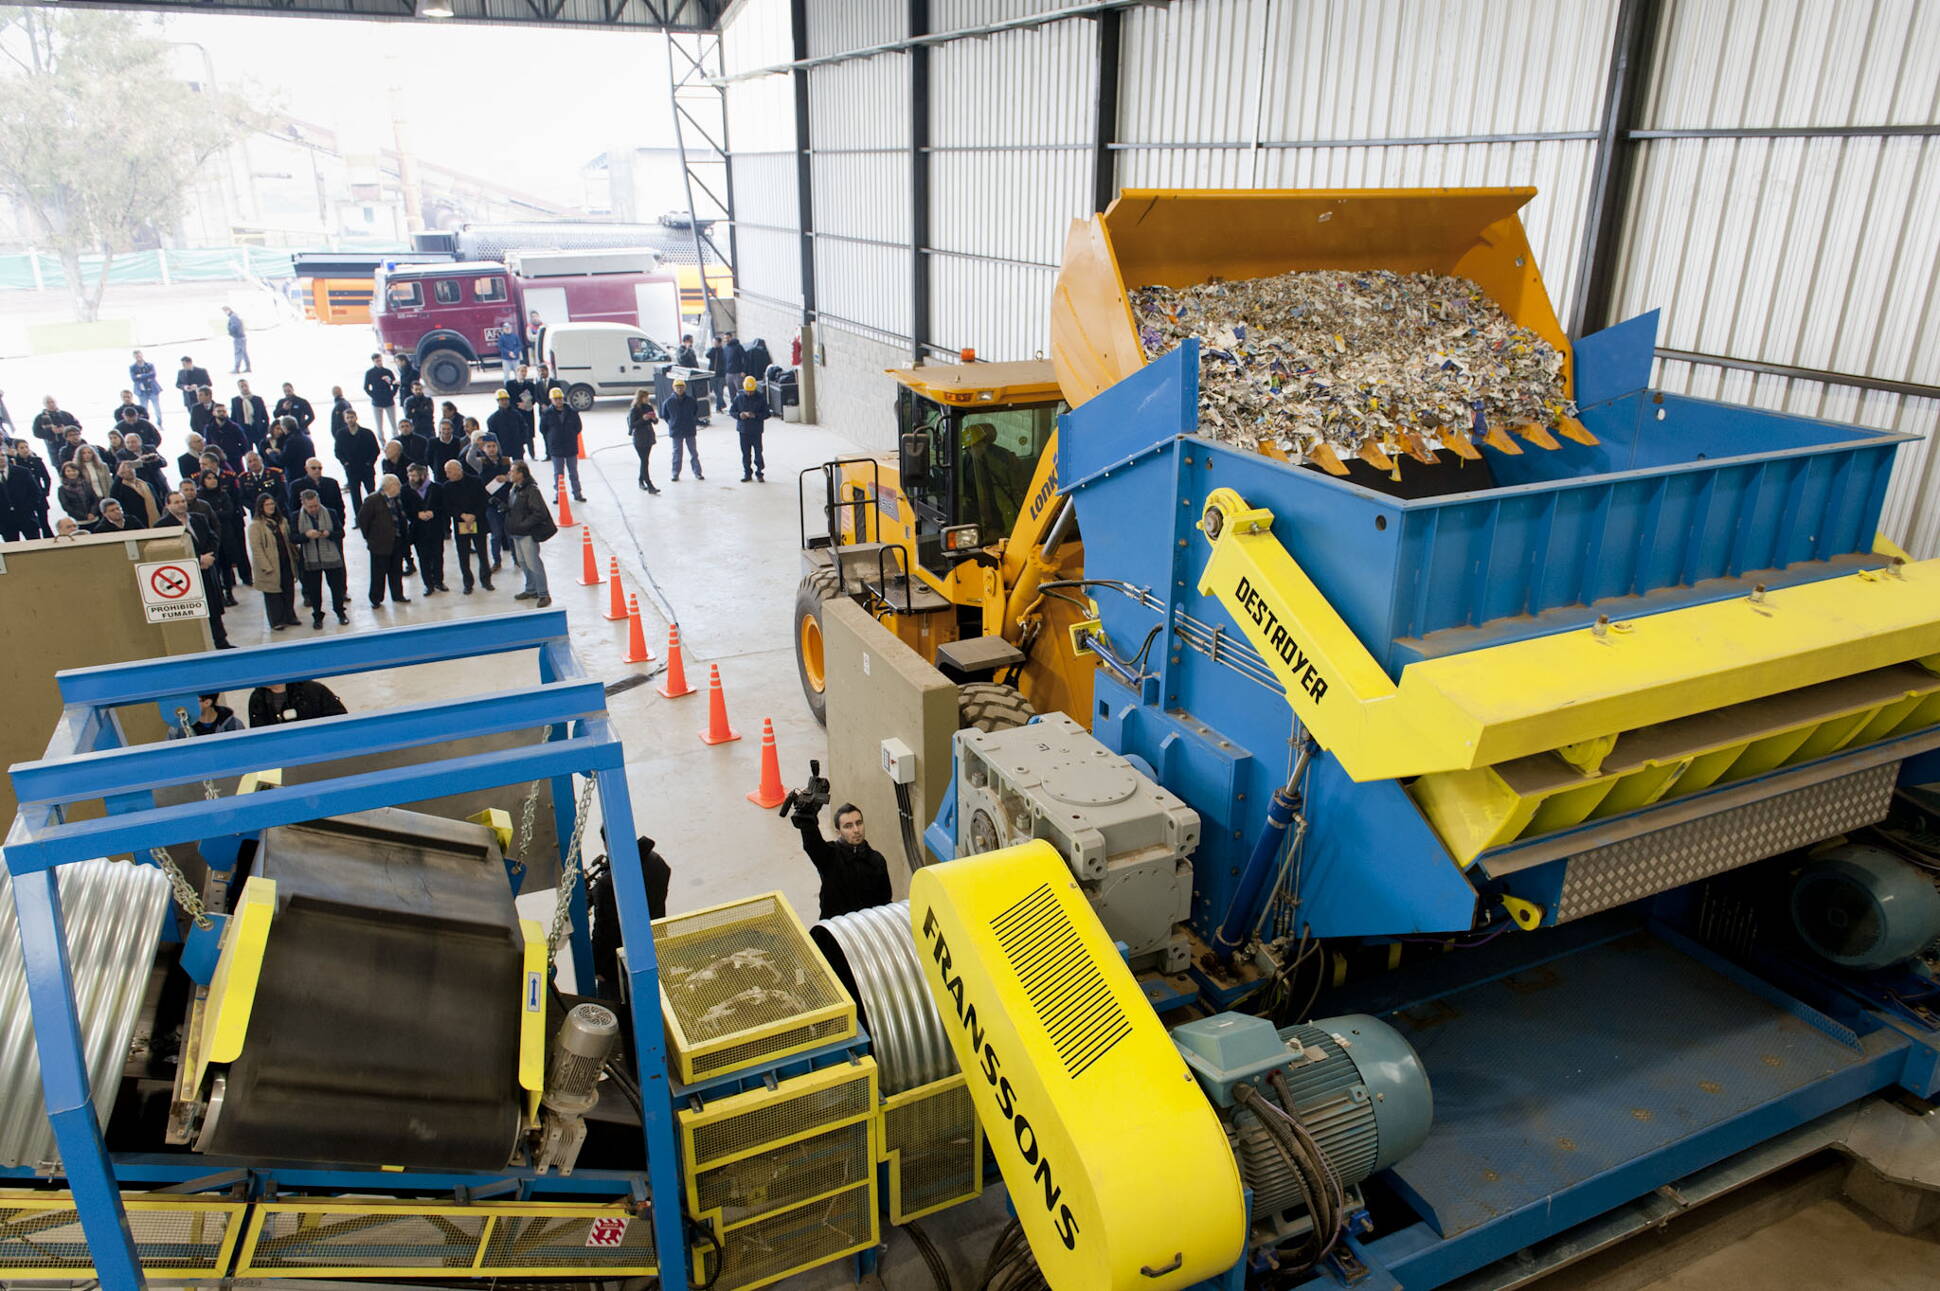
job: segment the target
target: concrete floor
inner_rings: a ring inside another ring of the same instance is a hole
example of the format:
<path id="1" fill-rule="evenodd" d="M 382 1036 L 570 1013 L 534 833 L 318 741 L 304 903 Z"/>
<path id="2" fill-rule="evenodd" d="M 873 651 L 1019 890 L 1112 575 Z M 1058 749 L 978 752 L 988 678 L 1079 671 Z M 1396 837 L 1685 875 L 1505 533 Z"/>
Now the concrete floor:
<path id="1" fill-rule="evenodd" d="M 811 921 L 817 882 L 786 822 L 744 800 L 757 781 L 761 720 L 773 718 L 786 782 L 798 783 L 826 745 L 799 692 L 789 632 L 798 568 L 797 472 L 855 446 L 828 428 L 772 423 L 767 439 L 769 483 L 740 485 L 733 435 L 722 420 L 700 432 L 707 481 L 672 484 L 656 451 L 657 498 L 637 491 L 621 400 L 606 400 L 585 418 L 590 460 L 581 464 L 588 501 L 574 510 L 591 528 L 601 569 L 617 556 L 627 588 L 640 591 L 650 646 L 662 655 L 670 607 L 683 630 L 689 679 L 704 688 L 709 665 L 719 665 L 740 742 L 710 748 L 696 737 L 706 718 L 705 693 L 670 701 L 645 684 L 613 696 L 609 706 L 624 740 L 637 829 L 654 837 L 673 868 L 670 910 L 685 911 L 763 891 L 780 891 Z M 1651 1285 L 1669 1291 L 1783 1288 L 1866 1288 L 1870 1291 L 1913 1291 L 1940 1286 L 1940 1248 L 1932 1232 L 1909 1239 L 1877 1226 L 1837 1201 L 1823 1201 Z M 355 393 L 372 344 L 367 330 L 288 323 L 255 330 L 256 391 L 274 400 L 286 378 L 322 410 L 335 383 Z M 50 389 L 93 431 L 123 383 L 126 356 L 118 352 L 8 361 L 0 367 L 0 385 L 23 424 Z M 580 586 L 578 530 L 565 530 L 546 550 L 555 606 L 566 610 L 580 662 L 605 683 L 659 672 L 663 664 L 624 665 L 625 625 L 606 621 L 607 588 Z M 353 710 L 479 692 L 537 677 L 528 660 L 352 677 L 333 683 Z M 414 596 L 413 605 L 373 611 L 356 595 L 368 567 L 352 544 L 353 623 L 328 634 L 523 610 L 509 558 L 496 594 Z M 959 1279 L 973 1276 L 1005 1218 L 1000 1187 L 977 1202 L 924 1222 Z M 181 353 L 193 353 L 217 375 L 219 394 L 233 394 L 225 340 L 145 344 L 165 374 Z M 886 1230 L 882 1284 L 896 1290 L 930 1284 L 907 1238 Z M 246 646 L 313 634 L 307 626 L 272 635 L 253 592 L 227 617 L 231 640 Z M 853 1286 L 846 1261 L 790 1281 L 797 1288 Z M 482 417 L 494 407 L 489 384 L 455 401 L 463 412 Z M 170 460 L 182 449 L 183 419 L 177 414 L 164 427 Z M 1583 1284 L 1567 1270 L 1538 1285 L 1559 1290 Z M 878 845 L 895 837 L 889 822 L 882 823 Z"/>

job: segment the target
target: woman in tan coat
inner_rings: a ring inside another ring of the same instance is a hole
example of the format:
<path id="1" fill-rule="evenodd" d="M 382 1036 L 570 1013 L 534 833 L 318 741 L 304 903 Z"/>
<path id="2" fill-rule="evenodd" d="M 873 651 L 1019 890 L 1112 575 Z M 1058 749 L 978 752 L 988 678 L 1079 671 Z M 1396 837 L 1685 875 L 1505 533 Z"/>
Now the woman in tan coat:
<path id="1" fill-rule="evenodd" d="M 297 624 L 293 606 L 293 597 L 297 580 L 297 560 L 291 543 L 289 526 L 278 495 L 266 493 L 258 499 L 256 515 L 249 525 L 247 539 L 256 590 L 263 595 L 267 619 L 272 630 L 278 631 Z"/>

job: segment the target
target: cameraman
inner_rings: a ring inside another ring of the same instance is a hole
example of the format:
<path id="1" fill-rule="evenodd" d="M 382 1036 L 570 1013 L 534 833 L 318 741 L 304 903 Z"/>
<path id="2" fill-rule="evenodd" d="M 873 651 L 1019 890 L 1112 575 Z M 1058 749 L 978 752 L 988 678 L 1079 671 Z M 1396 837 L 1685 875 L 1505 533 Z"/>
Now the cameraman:
<path id="1" fill-rule="evenodd" d="M 821 876 L 820 919 L 826 919 L 891 902 L 892 896 L 885 858 L 867 843 L 862 811 L 850 802 L 836 808 L 832 817 L 839 837 L 833 842 L 823 838 L 818 822 L 819 804 L 812 794 L 799 795 L 790 820 L 801 833 L 803 850 Z"/>

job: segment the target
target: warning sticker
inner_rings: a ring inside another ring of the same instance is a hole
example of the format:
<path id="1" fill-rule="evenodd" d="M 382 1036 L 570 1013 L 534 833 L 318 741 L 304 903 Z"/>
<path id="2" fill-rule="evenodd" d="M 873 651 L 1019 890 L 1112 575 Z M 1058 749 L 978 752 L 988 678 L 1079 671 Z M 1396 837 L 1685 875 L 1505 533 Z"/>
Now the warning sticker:
<path id="1" fill-rule="evenodd" d="M 148 621 L 152 623 L 208 617 L 208 607 L 200 570 L 196 562 L 189 560 L 142 563 L 135 566 L 138 587 Z"/>
<path id="2" fill-rule="evenodd" d="M 589 1248 L 614 1248 L 622 1246 L 630 1221 L 625 1215 L 593 1219 L 584 1245 Z"/>

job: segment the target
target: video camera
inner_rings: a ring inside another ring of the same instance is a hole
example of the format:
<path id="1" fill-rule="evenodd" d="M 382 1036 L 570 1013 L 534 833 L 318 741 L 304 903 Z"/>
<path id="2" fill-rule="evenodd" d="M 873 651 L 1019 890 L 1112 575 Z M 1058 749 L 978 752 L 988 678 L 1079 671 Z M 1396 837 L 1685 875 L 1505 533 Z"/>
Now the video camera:
<path id="1" fill-rule="evenodd" d="M 785 817 L 794 816 L 812 818 L 832 800 L 829 781 L 821 775 L 819 760 L 810 759 L 810 776 L 805 787 L 790 791 L 778 810 L 778 815 Z"/>

